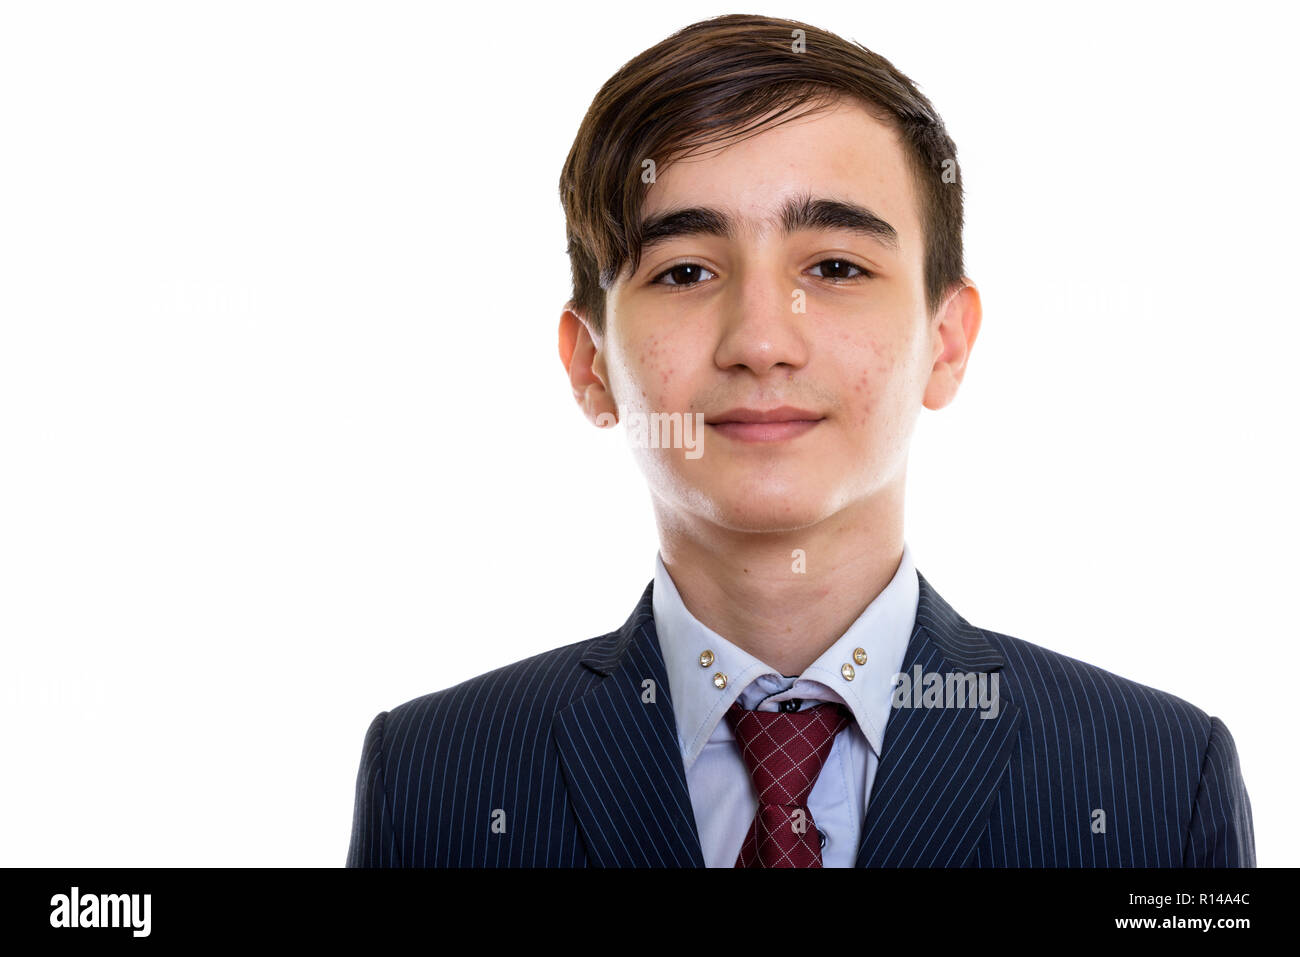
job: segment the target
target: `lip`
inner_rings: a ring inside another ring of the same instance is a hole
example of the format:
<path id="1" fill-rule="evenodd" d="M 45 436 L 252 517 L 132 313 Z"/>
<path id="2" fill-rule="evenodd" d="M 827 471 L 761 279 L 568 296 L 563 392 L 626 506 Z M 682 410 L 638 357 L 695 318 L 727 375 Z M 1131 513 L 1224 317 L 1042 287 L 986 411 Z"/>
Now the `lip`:
<path id="1" fill-rule="evenodd" d="M 787 420 L 771 422 L 723 422 L 706 424 L 720 434 L 736 440 L 750 442 L 771 442 L 791 439 L 812 429 L 819 424 L 821 420 Z"/>
<path id="2" fill-rule="evenodd" d="M 706 424 L 745 423 L 815 422 L 825 417 L 812 411 L 789 406 L 782 406 L 768 410 L 762 410 L 740 407 L 734 408 L 718 414 L 706 420 Z"/>
<path id="3" fill-rule="evenodd" d="M 782 406 L 773 409 L 765 410 L 746 408 L 733 408 L 706 420 L 706 424 L 720 434 L 732 439 L 747 442 L 771 442 L 788 440 L 808 432 L 825 418 L 816 412 L 789 406 Z"/>

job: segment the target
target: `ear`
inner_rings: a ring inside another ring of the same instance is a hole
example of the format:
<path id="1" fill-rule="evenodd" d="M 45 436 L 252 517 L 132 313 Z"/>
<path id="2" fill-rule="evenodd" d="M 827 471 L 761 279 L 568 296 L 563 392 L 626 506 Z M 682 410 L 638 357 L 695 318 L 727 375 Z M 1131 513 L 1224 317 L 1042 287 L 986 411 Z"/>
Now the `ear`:
<path id="1" fill-rule="evenodd" d="M 570 380 L 574 397 L 588 419 L 599 428 L 609 427 L 618 422 L 618 410 L 608 386 L 608 376 L 599 336 L 593 337 L 590 325 L 586 317 L 574 309 L 572 300 L 565 305 L 560 318 L 558 344 L 560 358 Z"/>
<path id="2" fill-rule="evenodd" d="M 982 315 L 982 308 L 977 288 L 969 278 L 963 277 L 962 284 L 953 290 L 933 318 L 930 331 L 933 359 L 933 364 L 924 395 L 923 405 L 933 410 L 941 409 L 952 401 L 964 376 L 969 356 L 979 331 Z"/>

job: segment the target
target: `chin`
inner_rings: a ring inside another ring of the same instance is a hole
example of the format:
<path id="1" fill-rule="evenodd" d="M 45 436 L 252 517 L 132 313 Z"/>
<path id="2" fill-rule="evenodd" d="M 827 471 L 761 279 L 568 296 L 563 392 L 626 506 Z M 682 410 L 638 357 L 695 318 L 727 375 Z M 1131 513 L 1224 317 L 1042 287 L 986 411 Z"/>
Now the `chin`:
<path id="1" fill-rule="evenodd" d="M 771 533 L 794 531 L 812 526 L 828 517 L 830 512 L 822 502 L 784 495 L 753 495 L 743 496 L 726 495 L 708 499 L 707 508 L 710 519 L 721 527 L 740 532 Z"/>

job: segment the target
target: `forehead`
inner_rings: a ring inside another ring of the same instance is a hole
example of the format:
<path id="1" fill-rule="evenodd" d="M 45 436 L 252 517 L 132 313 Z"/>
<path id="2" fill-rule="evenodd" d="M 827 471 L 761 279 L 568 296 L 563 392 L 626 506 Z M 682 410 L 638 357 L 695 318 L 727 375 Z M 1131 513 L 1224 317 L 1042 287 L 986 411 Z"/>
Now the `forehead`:
<path id="1" fill-rule="evenodd" d="M 903 255 L 920 254 L 920 224 L 912 179 L 897 133 L 852 101 L 841 100 L 832 108 L 775 125 L 718 149 L 716 143 L 704 148 L 706 152 L 676 160 L 658 174 L 644 201 L 641 220 L 669 210 L 692 206 L 720 207 L 739 219 L 744 230 L 757 236 L 771 231 L 776 210 L 791 196 L 806 195 L 850 201 L 866 207 L 896 228 Z"/>

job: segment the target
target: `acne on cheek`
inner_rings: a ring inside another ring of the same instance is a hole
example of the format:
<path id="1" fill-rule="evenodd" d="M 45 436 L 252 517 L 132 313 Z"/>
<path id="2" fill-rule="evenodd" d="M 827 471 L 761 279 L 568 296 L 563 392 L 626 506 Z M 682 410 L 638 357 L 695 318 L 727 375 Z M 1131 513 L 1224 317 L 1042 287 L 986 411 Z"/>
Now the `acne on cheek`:
<path id="1" fill-rule="evenodd" d="M 652 388 L 656 386 L 665 390 L 675 373 L 673 352 L 662 340 L 658 334 L 652 334 L 641 347 L 638 354 L 638 363 L 641 381 Z M 641 389 L 642 396 L 647 396 L 646 390 Z"/>
<path id="2" fill-rule="evenodd" d="M 855 415 L 855 426 L 863 426 L 871 415 L 871 410 L 879 404 L 880 392 L 882 388 L 887 388 L 891 380 L 891 366 L 880 343 L 874 340 L 859 343 L 846 334 L 845 337 L 852 349 L 860 354 L 864 352 L 869 353 L 853 386 L 853 390 L 857 400 L 852 405 Z"/>

